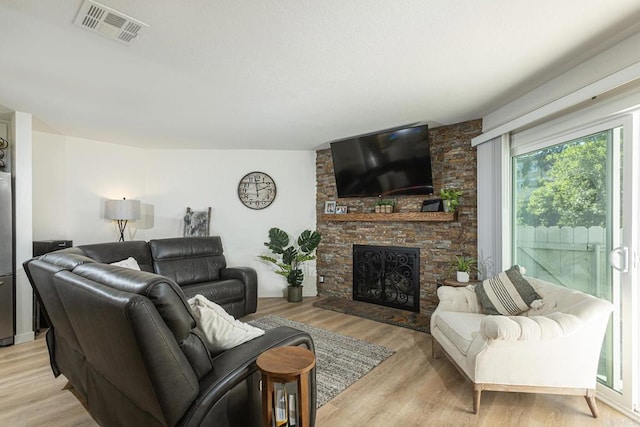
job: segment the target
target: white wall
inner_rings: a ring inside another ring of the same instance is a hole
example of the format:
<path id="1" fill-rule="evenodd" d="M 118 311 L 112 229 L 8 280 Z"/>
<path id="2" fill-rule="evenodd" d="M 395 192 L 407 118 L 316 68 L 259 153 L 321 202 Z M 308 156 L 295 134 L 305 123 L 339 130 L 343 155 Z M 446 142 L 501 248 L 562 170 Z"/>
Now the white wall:
<path id="1" fill-rule="evenodd" d="M 181 236 L 186 206 L 199 211 L 212 206 L 211 235 L 221 235 L 228 266 L 252 266 L 258 271 L 259 297 L 283 296 L 285 281 L 256 257 L 267 249 L 263 246 L 269 228 L 276 226 L 296 235 L 306 228 L 314 229 L 316 224 L 315 203 L 315 152 L 307 151 L 229 150 L 145 150 L 95 141 L 36 132 L 33 145 L 34 183 L 34 240 L 71 239 L 75 245 L 118 240 L 113 223 L 103 218 L 104 200 L 121 197 L 134 198 L 154 207 L 154 227 L 147 229 L 128 228 L 133 234 L 125 237 L 143 240 Z M 251 210 L 240 203 L 237 196 L 237 185 L 243 175 L 256 170 L 266 172 L 274 178 L 278 189 L 275 203 L 263 210 Z M 304 295 L 316 295 L 315 263 L 308 263 L 304 286 Z"/>
<path id="2" fill-rule="evenodd" d="M 10 140 L 14 142 L 14 146 L 11 151 L 12 161 L 12 175 L 15 180 L 14 208 L 15 214 L 14 220 L 16 245 L 15 249 L 16 265 L 16 274 L 15 278 L 16 286 L 16 327 L 15 344 L 33 340 L 34 335 L 32 318 L 33 292 L 23 267 L 22 263 L 32 257 L 32 229 L 33 225 L 32 218 L 32 118 L 30 113 L 14 112 L 11 124 L 11 136 Z"/>
<path id="3" fill-rule="evenodd" d="M 187 207 L 200 211 L 212 206 L 211 235 L 221 235 L 228 265 L 233 266 L 252 266 L 258 271 L 259 283 L 259 296 L 281 296 L 285 285 L 283 277 L 274 274 L 257 256 L 267 250 L 263 245 L 270 227 L 277 226 L 296 236 L 306 228 L 315 229 L 315 152 L 302 151 L 230 150 L 151 150 L 146 152 L 147 178 L 147 194 L 143 201 L 155 205 L 155 226 L 147 231 L 147 238 L 158 238 L 182 235 L 182 218 Z M 272 205 L 262 210 L 252 210 L 241 204 L 237 195 L 237 184 L 244 175 L 253 171 L 261 171 L 270 175 L 276 182 L 277 196 Z M 315 266 L 310 264 L 305 278 L 304 295 L 316 295 Z"/>
<path id="4" fill-rule="evenodd" d="M 143 151 L 139 149 L 75 138 L 67 138 L 67 163 L 66 183 L 67 217 L 67 233 L 76 245 L 118 240 L 119 235 L 113 222 L 104 218 L 104 204 L 106 200 L 123 198 L 144 200 L 145 192 L 145 182 L 143 156 Z M 135 239 L 144 239 L 144 236 L 136 235 Z"/>
<path id="5" fill-rule="evenodd" d="M 51 239 L 62 240 L 66 239 L 67 200 L 66 181 L 65 177 L 67 168 L 66 149 L 65 138 L 61 136 L 33 132 L 33 141 L 32 165 L 33 169 L 33 240 L 47 240 Z"/>
<path id="6" fill-rule="evenodd" d="M 104 202 L 109 199 L 126 198 L 134 199 L 143 198 L 145 185 L 143 150 L 90 140 L 50 134 L 34 131 L 33 145 L 34 187 L 33 215 L 34 229 L 34 240 L 63 239 L 71 239 L 76 245 L 117 240 L 119 235 L 113 222 L 104 218 Z"/>

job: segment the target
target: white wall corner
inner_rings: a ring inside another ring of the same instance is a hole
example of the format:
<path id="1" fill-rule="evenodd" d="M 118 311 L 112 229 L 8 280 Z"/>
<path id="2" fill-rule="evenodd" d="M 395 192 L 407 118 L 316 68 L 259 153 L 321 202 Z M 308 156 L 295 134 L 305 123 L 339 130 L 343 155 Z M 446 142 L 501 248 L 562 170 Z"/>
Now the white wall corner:
<path id="1" fill-rule="evenodd" d="M 22 263 L 32 257 L 33 226 L 32 215 L 32 117 L 30 113 L 14 112 L 11 122 L 11 138 L 15 149 L 11 151 L 13 168 L 12 172 L 15 182 L 15 242 L 16 273 L 15 277 L 16 285 L 16 327 L 15 338 L 16 342 L 23 342 L 33 338 L 33 292 L 23 267 Z"/>

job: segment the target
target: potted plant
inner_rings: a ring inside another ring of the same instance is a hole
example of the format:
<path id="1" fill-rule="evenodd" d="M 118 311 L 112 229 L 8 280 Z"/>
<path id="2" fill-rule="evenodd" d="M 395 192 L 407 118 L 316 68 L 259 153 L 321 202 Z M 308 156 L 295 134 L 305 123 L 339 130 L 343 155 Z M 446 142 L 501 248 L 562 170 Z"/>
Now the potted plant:
<path id="1" fill-rule="evenodd" d="M 391 200 L 378 200 L 375 204 L 375 209 L 374 209 L 376 213 L 392 213 L 394 210 L 395 205 L 395 201 Z"/>
<path id="2" fill-rule="evenodd" d="M 470 274 L 478 271 L 477 263 L 476 259 L 468 257 L 462 255 L 460 256 L 455 256 L 454 260 L 451 261 L 451 265 L 449 270 L 448 275 L 451 275 L 455 270 L 456 274 L 456 281 L 463 283 L 469 282 Z"/>
<path id="3" fill-rule="evenodd" d="M 444 212 L 456 212 L 459 205 L 459 197 L 463 194 L 462 190 L 453 188 L 445 189 L 444 188 L 440 190 L 440 197 L 442 198 L 444 206 Z"/>
<path id="4" fill-rule="evenodd" d="M 304 230 L 300 235 L 297 240 L 290 245 L 290 239 L 288 234 L 275 226 L 268 231 L 269 241 L 264 243 L 271 251 L 274 256 L 264 255 L 259 256 L 261 259 L 270 263 L 277 267 L 275 273 L 285 277 L 288 285 L 287 292 L 289 302 L 298 302 L 302 301 L 302 285 L 304 278 L 304 274 L 300 266 L 305 262 L 316 259 L 314 252 L 321 240 L 321 236 L 317 231 Z"/>

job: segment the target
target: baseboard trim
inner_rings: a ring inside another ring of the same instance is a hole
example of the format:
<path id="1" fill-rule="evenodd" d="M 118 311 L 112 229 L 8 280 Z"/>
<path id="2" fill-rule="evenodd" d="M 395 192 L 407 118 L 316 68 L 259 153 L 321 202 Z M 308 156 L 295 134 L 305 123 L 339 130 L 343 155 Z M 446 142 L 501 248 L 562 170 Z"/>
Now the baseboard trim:
<path id="1" fill-rule="evenodd" d="M 35 334 L 32 330 L 31 332 L 15 335 L 14 344 L 20 344 L 30 342 L 35 340 Z"/>
<path id="2" fill-rule="evenodd" d="M 620 405 L 616 402 L 603 395 L 602 393 L 597 393 L 596 398 L 598 400 L 609 406 L 615 410 L 623 414 L 628 417 L 632 420 L 636 422 L 640 423 L 640 413 L 631 410 Z"/>

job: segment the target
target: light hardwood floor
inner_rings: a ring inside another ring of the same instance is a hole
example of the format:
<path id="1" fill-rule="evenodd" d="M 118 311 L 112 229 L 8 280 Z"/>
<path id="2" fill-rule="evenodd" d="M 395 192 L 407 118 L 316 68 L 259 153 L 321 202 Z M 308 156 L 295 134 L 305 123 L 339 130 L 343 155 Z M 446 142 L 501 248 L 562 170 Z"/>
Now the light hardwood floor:
<path id="1" fill-rule="evenodd" d="M 397 352 L 334 399 L 318 410 L 316 423 L 317 427 L 332 426 L 553 426 L 635 426 L 639 425 L 599 401 L 600 417 L 593 420 L 583 397 L 489 392 L 484 392 L 479 416 L 472 413 L 472 390 L 446 358 L 431 359 L 431 339 L 427 334 L 313 307 L 314 298 L 306 298 L 301 304 L 291 304 L 280 298 L 259 299 L 258 313 L 242 319 L 248 320 L 268 314 L 273 314 L 385 346 Z M 67 387 L 64 377 L 54 378 L 49 367 L 45 341 L 41 333 L 34 342 L 0 349 L 0 426 L 95 426 L 96 424 Z"/>

